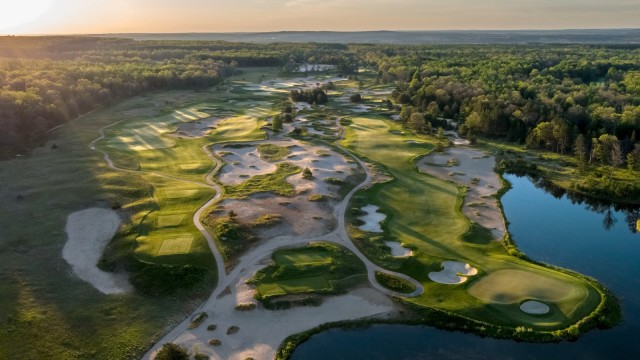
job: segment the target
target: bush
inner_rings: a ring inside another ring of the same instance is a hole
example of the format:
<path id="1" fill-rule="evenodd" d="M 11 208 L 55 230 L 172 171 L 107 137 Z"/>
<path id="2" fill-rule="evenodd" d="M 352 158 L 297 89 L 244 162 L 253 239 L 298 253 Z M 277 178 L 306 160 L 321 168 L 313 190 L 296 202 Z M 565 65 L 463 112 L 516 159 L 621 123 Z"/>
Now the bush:
<path id="1" fill-rule="evenodd" d="M 250 311 L 255 309 L 256 308 L 256 304 L 254 303 L 242 303 L 237 305 L 236 304 L 235 310 L 238 311 Z"/>
<path id="2" fill-rule="evenodd" d="M 218 339 L 210 339 L 208 342 L 209 345 L 214 346 L 219 346 L 221 345 L 221 341 Z"/>
<path id="3" fill-rule="evenodd" d="M 192 321 L 188 327 L 188 329 L 194 329 L 198 327 L 208 318 L 208 314 L 205 312 L 198 314 Z"/>
<path id="4" fill-rule="evenodd" d="M 211 271 L 205 268 L 188 265 L 183 266 L 179 265 L 154 264 L 137 261 L 129 269 L 131 273 L 130 280 L 133 285 L 144 294 L 151 295 L 165 295 L 174 294 L 180 291 L 193 289 L 202 284 L 212 276 Z"/>
<path id="5" fill-rule="evenodd" d="M 155 360 L 189 360 L 189 356 L 187 350 L 182 347 L 172 343 L 165 343 L 156 355 Z"/>
<path id="6" fill-rule="evenodd" d="M 405 293 L 410 293 L 416 290 L 416 286 L 404 279 L 388 274 L 380 272 L 376 272 L 375 275 L 377 281 L 384 287 L 396 292 Z"/>

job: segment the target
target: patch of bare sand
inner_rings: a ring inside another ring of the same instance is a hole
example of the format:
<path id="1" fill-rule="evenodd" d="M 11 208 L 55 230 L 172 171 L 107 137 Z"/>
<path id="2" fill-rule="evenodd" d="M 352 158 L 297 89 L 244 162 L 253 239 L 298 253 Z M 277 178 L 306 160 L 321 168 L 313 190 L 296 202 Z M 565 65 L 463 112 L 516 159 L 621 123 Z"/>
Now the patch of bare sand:
<path id="1" fill-rule="evenodd" d="M 455 261 L 442 261 L 443 270 L 436 272 L 431 272 L 427 275 L 431 280 L 438 283 L 451 285 L 464 283 L 468 280 L 468 276 L 472 276 L 477 274 L 477 270 L 466 263 Z"/>
<path id="2" fill-rule="evenodd" d="M 250 177 L 276 172 L 276 165 L 261 159 L 259 154 L 255 145 L 240 148 L 228 147 L 223 146 L 214 146 L 214 153 L 223 159 L 225 163 L 220 172 L 217 178 L 223 183 L 229 185 L 237 185 L 245 181 Z"/>
<path id="3" fill-rule="evenodd" d="M 276 162 L 268 162 L 260 158 L 257 148 L 257 143 L 249 144 L 245 147 L 236 148 L 227 146 L 215 146 L 214 150 L 217 156 L 221 157 L 226 163 L 218 175 L 219 180 L 224 184 L 235 185 L 242 183 L 252 176 L 271 173 L 276 171 L 276 163 L 287 162 L 302 168 L 308 168 L 312 171 L 313 179 L 304 179 L 301 173 L 288 177 L 287 181 L 294 186 L 297 193 L 319 194 L 335 196 L 338 186 L 332 185 L 323 180 L 330 178 L 336 178 L 344 180 L 357 168 L 356 164 L 351 163 L 342 155 L 324 146 L 311 145 L 293 140 L 281 140 L 275 141 L 271 140 L 266 143 L 283 147 L 287 147 L 290 151 L 288 156 Z"/>
<path id="4" fill-rule="evenodd" d="M 249 357 L 258 360 L 269 360 L 274 359 L 276 351 L 284 339 L 290 335 L 304 331 L 328 322 L 369 317 L 384 317 L 398 310 L 390 299 L 374 290 L 367 288 L 356 289 L 344 295 L 326 298 L 320 306 L 299 307 L 278 311 L 265 310 L 261 306 L 251 311 L 235 311 L 235 306 L 247 299 L 252 299 L 253 290 L 244 284 L 249 275 L 237 282 L 242 286 L 235 287 L 231 294 L 206 305 L 205 309 L 209 316 L 206 322 L 198 328 L 185 331 L 174 342 L 183 346 L 193 352 L 197 351 L 208 356 L 212 359 L 222 359 L 241 360 Z M 221 344 L 215 347 L 208 345 L 209 339 L 219 339 Z M 240 330 L 234 334 L 225 334 L 231 326 L 237 326 Z M 214 331 L 205 330 L 208 324 L 216 324 L 218 328 Z"/>
<path id="5" fill-rule="evenodd" d="M 432 153 L 418 161 L 418 168 L 422 171 L 443 179 L 451 180 L 468 187 L 465 203 L 462 209 L 464 215 L 474 222 L 490 230 L 495 240 L 502 239 L 506 230 L 505 222 L 494 196 L 501 187 L 500 177 L 494 172 L 495 158 L 471 147 L 460 146 L 446 149 L 446 153 Z M 446 166 L 448 161 L 455 158 L 460 165 Z"/>
<path id="6" fill-rule="evenodd" d="M 90 208 L 70 214 L 67 219 L 66 229 L 68 239 L 62 250 L 62 256 L 71 266 L 75 275 L 89 283 L 104 294 L 114 294 L 127 292 L 132 289 L 126 274 L 107 273 L 97 268 L 97 264 L 108 242 L 112 239 L 121 223 L 119 216 L 114 210 L 99 208 Z"/>
<path id="7" fill-rule="evenodd" d="M 305 236 L 309 237 L 318 236 L 326 232 L 336 222 L 333 218 L 331 207 L 327 203 L 309 201 L 306 194 L 289 197 L 285 197 L 268 194 L 255 194 L 248 199 L 238 200 L 224 200 L 220 205 L 221 209 L 227 213 L 232 210 L 236 213 L 239 221 L 245 223 L 252 223 L 261 216 L 268 214 L 278 214 L 282 216 L 281 223 L 268 227 L 259 227 L 254 230 L 261 239 L 268 239 L 278 236 Z"/>
<path id="8" fill-rule="evenodd" d="M 413 251 L 409 249 L 402 246 L 400 242 L 394 241 L 385 241 L 385 245 L 389 247 L 391 251 L 392 256 L 397 257 L 408 257 L 413 255 Z"/>

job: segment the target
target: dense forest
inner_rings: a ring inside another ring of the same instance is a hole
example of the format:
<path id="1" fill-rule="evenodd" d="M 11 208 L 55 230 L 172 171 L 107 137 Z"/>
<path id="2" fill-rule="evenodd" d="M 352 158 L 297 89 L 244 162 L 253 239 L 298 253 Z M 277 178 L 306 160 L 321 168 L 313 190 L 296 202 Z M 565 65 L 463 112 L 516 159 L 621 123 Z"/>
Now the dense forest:
<path id="1" fill-rule="evenodd" d="M 640 47 L 629 45 L 459 45 L 443 46 L 309 44 L 258 44 L 215 41 L 136 41 L 125 39 L 78 37 L 0 37 L 0 155 L 5 156 L 26 151 L 42 142 L 48 130 L 77 116 L 104 105 L 151 90 L 181 88 L 198 89 L 220 84 L 239 67 L 276 66 L 292 72 L 302 63 L 333 64 L 340 75 L 356 74 L 359 68 L 374 69 L 377 83 L 395 86 L 392 99 L 401 110 L 401 119 L 416 130 L 458 125 L 461 133 L 472 139 L 478 136 L 494 137 L 560 153 L 575 153 L 582 164 L 595 163 L 640 168 L 640 146 L 636 143 L 640 132 Z M 322 104 L 325 100 L 320 92 L 296 92 L 293 97 Z"/>
<path id="2" fill-rule="evenodd" d="M 376 69 L 378 82 L 397 84 L 392 99 L 402 106 L 401 119 L 418 131 L 424 129 L 427 122 L 433 127 L 452 125 L 443 119 L 454 119 L 459 126 L 460 133 L 472 138 L 480 135 L 499 138 L 561 153 L 575 152 L 582 164 L 598 162 L 619 167 L 626 159 L 631 167 L 640 168 L 640 148 L 636 143 L 640 128 L 640 48 L 620 46 L 479 46 L 438 47 L 358 46 L 353 49 L 366 66 Z"/>

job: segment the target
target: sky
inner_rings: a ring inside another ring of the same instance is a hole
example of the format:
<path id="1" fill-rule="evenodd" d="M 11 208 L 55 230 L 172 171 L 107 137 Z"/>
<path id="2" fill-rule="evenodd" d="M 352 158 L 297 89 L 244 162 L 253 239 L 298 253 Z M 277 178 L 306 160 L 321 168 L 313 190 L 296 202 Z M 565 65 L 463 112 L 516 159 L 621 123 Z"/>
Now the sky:
<path id="1" fill-rule="evenodd" d="M 640 28 L 640 0 L 0 0 L 0 34 L 71 34 L 139 32 L 145 33 L 182 32 L 251 32 L 297 30 L 322 30 L 345 31 L 374 30 L 474 30 L 602 28 Z"/>

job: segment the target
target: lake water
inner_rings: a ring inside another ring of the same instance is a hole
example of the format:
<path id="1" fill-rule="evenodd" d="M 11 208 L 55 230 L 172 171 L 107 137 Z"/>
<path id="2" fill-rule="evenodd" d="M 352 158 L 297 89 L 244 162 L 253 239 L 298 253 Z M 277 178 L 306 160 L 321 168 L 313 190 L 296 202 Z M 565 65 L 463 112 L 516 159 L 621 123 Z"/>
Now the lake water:
<path id="1" fill-rule="evenodd" d="M 294 360 L 337 359 L 584 359 L 640 359 L 640 235 L 632 230 L 638 215 L 638 210 L 618 210 L 602 204 L 592 205 L 581 204 L 555 192 L 555 196 L 536 186 L 529 178 L 506 175 L 513 187 L 502 199 L 510 230 L 520 249 L 532 258 L 578 271 L 594 277 L 614 292 L 622 303 L 624 322 L 613 329 L 601 331 L 593 330 L 575 342 L 555 344 L 527 344 L 504 340 L 484 339 L 474 335 L 442 331 L 428 327 L 393 325 L 381 325 L 362 330 L 332 330 L 316 335 L 297 349 L 292 356 Z"/>

